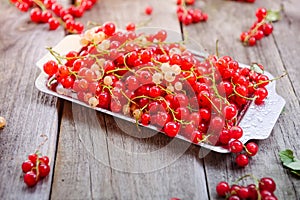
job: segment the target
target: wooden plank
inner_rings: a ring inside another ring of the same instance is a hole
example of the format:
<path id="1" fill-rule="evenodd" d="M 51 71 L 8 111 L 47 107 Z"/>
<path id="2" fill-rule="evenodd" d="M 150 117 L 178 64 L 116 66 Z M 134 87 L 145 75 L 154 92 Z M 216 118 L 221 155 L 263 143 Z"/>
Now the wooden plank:
<path id="1" fill-rule="evenodd" d="M 34 85 L 35 79 L 41 71 L 35 66 L 35 62 L 46 53 L 45 47 L 57 43 L 63 36 L 63 31 L 49 32 L 47 25 L 37 25 L 29 22 L 29 15 L 22 13 L 7 1 L 2 1 L 0 9 L 0 25 L 1 23 L 0 35 L 0 115 L 5 117 L 7 121 L 7 126 L 2 130 L 0 130 L 0 169 L 1 173 L 0 186 L 0 195 L 1 199 L 48 199 L 50 193 L 53 170 L 53 162 L 51 162 L 51 171 L 49 176 L 43 180 L 39 182 L 37 186 L 33 188 L 28 188 L 23 181 L 23 173 L 21 169 L 22 162 L 26 160 L 29 153 L 33 153 L 38 146 L 44 139 L 39 136 L 44 133 L 49 139 L 40 150 L 43 154 L 48 155 L 52 161 L 55 155 L 60 105 L 56 98 L 42 93 L 37 90 Z"/>
<path id="2" fill-rule="evenodd" d="M 275 9 L 280 8 L 280 2 L 275 2 L 270 0 L 262 1 L 258 1 L 254 4 L 247 4 L 228 1 L 217 0 L 213 1 L 207 1 L 202 7 L 209 15 L 209 19 L 207 23 L 190 26 L 185 29 L 190 37 L 194 39 L 210 52 L 215 53 L 215 41 L 219 38 L 220 55 L 229 55 L 243 63 L 259 62 L 265 65 L 267 71 L 276 76 L 280 75 L 286 70 L 292 73 L 287 77 L 283 78 L 277 82 L 277 92 L 287 100 L 286 107 L 275 126 L 271 135 L 268 139 L 258 142 L 261 149 L 257 156 L 250 160 L 250 165 L 244 169 L 237 168 L 234 164 L 234 156 L 212 153 L 204 158 L 210 198 L 216 199 L 215 185 L 221 180 L 233 181 L 245 174 L 252 174 L 258 177 L 268 176 L 272 177 L 276 180 L 278 189 L 275 193 L 278 199 L 299 199 L 299 182 L 283 168 L 278 157 L 278 152 L 286 148 L 290 148 L 295 151 L 299 151 L 299 143 L 297 143 L 299 136 L 298 130 L 299 124 L 299 101 L 297 88 L 299 88 L 299 83 L 297 67 L 299 60 L 297 53 L 299 49 L 297 44 L 294 40 L 299 41 L 299 37 L 297 33 L 299 29 L 298 15 L 296 15 L 299 2 L 282 1 L 286 7 L 285 17 L 282 21 L 275 24 L 273 38 L 272 36 L 265 38 L 254 47 L 243 47 L 239 41 L 239 34 L 243 31 L 248 29 L 255 20 L 255 12 L 258 7 L 263 7 Z"/>
<path id="3" fill-rule="evenodd" d="M 138 134 L 155 135 L 149 138 L 139 138 L 131 135 L 138 132 L 135 126 L 123 121 L 115 121 L 112 117 L 95 112 L 89 109 L 66 103 L 64 108 L 56 164 L 51 199 L 168 199 L 172 197 L 179 197 L 185 199 L 208 199 L 207 194 L 202 160 L 197 159 L 197 152 L 198 148 L 190 147 L 181 141 L 174 141 L 160 134 L 144 129 Z M 143 1 L 127 1 L 115 0 L 113 1 L 102 1 L 95 7 L 95 11 L 87 13 L 87 18 L 97 22 L 114 21 L 123 28 L 130 21 L 137 23 L 149 19 L 143 12 L 148 3 Z M 148 1 L 153 7 L 153 18 L 148 26 L 159 26 L 172 29 L 179 32 L 179 25 L 175 14 L 176 6 L 174 1 L 157 1 Z M 175 143 L 181 146 L 187 146 L 188 150 L 178 158 L 178 148 L 173 147 Z M 164 149 L 164 153 L 154 152 Z M 147 159 L 152 152 L 153 156 Z M 173 142 L 173 146 L 168 144 Z"/>

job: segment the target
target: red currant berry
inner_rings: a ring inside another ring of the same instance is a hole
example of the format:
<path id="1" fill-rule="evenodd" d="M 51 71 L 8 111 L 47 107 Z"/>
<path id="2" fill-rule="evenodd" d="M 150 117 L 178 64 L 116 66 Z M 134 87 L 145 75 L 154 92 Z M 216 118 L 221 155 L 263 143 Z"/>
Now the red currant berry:
<path id="1" fill-rule="evenodd" d="M 167 122 L 164 127 L 164 131 L 166 134 L 167 135 L 170 137 L 175 137 L 178 133 L 180 129 L 180 125 L 178 123 L 174 122 Z"/>
<path id="2" fill-rule="evenodd" d="M 273 193 L 276 189 L 276 185 L 275 181 L 271 178 L 267 177 L 263 177 L 265 178 L 260 179 L 259 184 L 259 188 L 262 192 L 262 190 L 266 190 L 271 192 Z"/>
<path id="3" fill-rule="evenodd" d="M 257 154 L 258 150 L 258 145 L 257 144 L 253 142 L 250 142 L 246 144 L 246 146 L 247 152 L 249 156 L 255 156 Z"/>
<path id="4" fill-rule="evenodd" d="M 256 16 L 258 20 L 259 21 L 260 21 L 265 18 L 267 14 L 267 10 L 264 8 L 258 8 L 256 12 Z"/>
<path id="5" fill-rule="evenodd" d="M 37 184 L 38 180 L 37 175 L 32 171 L 27 172 L 24 176 L 24 182 L 28 185 L 26 186 L 32 187 Z"/>
<path id="6" fill-rule="evenodd" d="M 49 26 L 49 30 L 56 30 L 60 25 L 59 21 L 58 20 L 54 18 L 50 18 L 48 21 Z"/>
<path id="7" fill-rule="evenodd" d="M 145 14 L 150 15 L 152 14 L 153 10 L 152 6 L 147 6 L 145 9 Z"/>
<path id="8" fill-rule="evenodd" d="M 216 187 L 216 191 L 219 196 L 224 197 L 228 194 L 226 193 L 229 193 L 230 187 L 228 183 L 223 181 L 221 182 L 219 182 Z"/>
<path id="9" fill-rule="evenodd" d="M 239 154 L 236 158 L 236 162 L 238 166 L 243 167 L 247 166 L 249 162 L 249 158 L 245 155 L 243 154 Z"/>
<path id="10" fill-rule="evenodd" d="M 41 162 L 47 165 L 49 164 L 49 157 L 47 156 L 43 156 L 39 158 L 40 162 Z"/>
<path id="11" fill-rule="evenodd" d="M 47 176 L 50 172 L 50 168 L 49 165 L 45 164 L 40 164 L 38 167 L 40 177 L 42 178 Z"/>
<path id="12" fill-rule="evenodd" d="M 137 26 L 133 23 L 128 23 L 126 26 L 126 30 L 129 31 L 134 31 L 136 27 Z"/>
<path id="13" fill-rule="evenodd" d="M 57 73 L 58 71 L 58 65 L 55 61 L 51 60 L 49 61 L 47 61 L 43 66 L 43 68 L 46 74 L 48 74 L 48 76 L 51 76 Z"/>
<path id="14" fill-rule="evenodd" d="M 115 33 L 116 28 L 115 24 L 111 22 L 108 22 L 104 24 L 103 27 L 103 31 L 106 35 L 110 36 L 114 34 L 112 33 Z"/>
<path id="15" fill-rule="evenodd" d="M 32 170 L 32 168 L 36 165 L 33 164 L 31 160 L 28 160 L 22 163 L 22 169 L 24 173 L 26 173 Z"/>
<path id="16" fill-rule="evenodd" d="M 232 153 L 240 153 L 243 149 L 243 145 L 241 141 L 237 140 L 233 140 L 233 141 L 229 143 L 229 148 Z"/>
<path id="17" fill-rule="evenodd" d="M 35 154 L 32 154 L 28 155 L 28 158 L 35 166 L 38 158 L 38 155 L 34 153 Z"/>
<path id="18" fill-rule="evenodd" d="M 235 139 L 239 139 L 241 138 L 243 134 L 243 130 L 242 129 L 240 126 L 232 126 L 229 131 L 230 135 L 231 138 Z"/>

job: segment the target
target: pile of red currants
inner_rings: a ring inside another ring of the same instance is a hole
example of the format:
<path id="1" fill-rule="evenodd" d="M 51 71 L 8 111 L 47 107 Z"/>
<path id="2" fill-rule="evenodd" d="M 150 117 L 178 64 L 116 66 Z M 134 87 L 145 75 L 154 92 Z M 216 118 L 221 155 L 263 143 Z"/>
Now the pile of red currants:
<path id="1" fill-rule="evenodd" d="M 152 125 L 170 137 L 180 135 L 195 143 L 204 142 L 213 145 L 219 145 L 229 149 L 232 153 L 237 153 L 238 166 L 244 166 L 248 164 L 248 156 L 254 156 L 258 149 L 256 143 L 250 143 L 245 146 L 238 140 L 243 136 L 243 130 L 238 124 L 241 114 L 253 100 L 258 105 L 263 104 L 269 92 L 265 87 L 270 81 L 267 76 L 258 72 L 251 68 L 241 68 L 238 62 L 228 56 L 219 57 L 212 55 L 205 57 L 198 57 L 192 53 L 180 42 L 165 42 L 169 34 L 164 30 L 160 30 L 154 33 L 137 33 L 133 31 L 117 31 L 115 23 L 107 22 L 101 26 L 95 27 L 83 33 L 80 41 L 83 47 L 78 51 L 71 51 L 65 55 L 61 55 L 50 48 L 50 53 L 56 58 L 45 63 L 43 67 L 45 72 L 48 76 L 48 88 L 62 95 L 70 96 L 84 102 L 94 108 L 98 107 L 115 113 L 119 113 L 132 118 L 144 126 Z M 246 153 L 242 154 L 243 149 Z"/>
<path id="2" fill-rule="evenodd" d="M 83 16 L 84 12 L 92 8 L 97 1 L 98 0 L 75 0 L 75 4 L 65 9 L 62 5 L 54 0 L 10 0 L 12 4 L 14 4 L 20 11 L 24 12 L 30 11 L 30 17 L 32 22 L 39 23 L 48 23 L 49 27 L 49 30 L 56 30 L 61 24 L 67 32 L 72 33 L 81 33 L 84 29 L 83 24 L 75 21 L 75 18 L 79 18 Z"/>

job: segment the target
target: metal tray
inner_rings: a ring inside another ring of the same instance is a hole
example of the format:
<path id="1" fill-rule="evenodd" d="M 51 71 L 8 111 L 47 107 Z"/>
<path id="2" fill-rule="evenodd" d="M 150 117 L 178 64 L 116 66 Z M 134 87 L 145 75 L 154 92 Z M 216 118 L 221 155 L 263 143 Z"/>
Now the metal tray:
<path id="1" fill-rule="evenodd" d="M 275 85 L 275 81 L 269 83 L 266 88 L 267 88 L 269 94 L 263 105 L 257 106 L 252 102 L 241 120 L 239 124 L 243 129 L 244 134 L 242 138 L 240 139 L 242 143 L 246 143 L 248 140 L 255 139 L 265 139 L 269 137 L 274 126 L 285 104 L 285 100 L 280 96 L 276 92 Z M 43 64 L 54 57 L 48 52 L 44 57 L 39 60 L 36 64 L 41 70 L 40 74 L 37 78 L 35 82 L 35 86 L 41 91 L 48 94 L 70 101 L 83 106 L 91 108 L 90 106 L 76 99 L 67 96 L 61 95 L 47 88 L 46 84 L 47 82 L 47 74 L 43 70 Z M 80 35 L 68 35 L 52 49 L 61 54 L 65 54 L 72 50 L 77 51 L 81 49 L 80 40 Z M 99 111 L 127 121 L 131 123 L 136 123 L 134 119 L 131 118 L 118 113 L 114 113 L 110 111 L 104 109 L 98 108 L 92 108 Z M 200 143 L 195 145 L 197 145 L 211 150 L 216 152 L 223 153 L 229 153 L 229 150 L 220 146 L 213 146 L 208 144 Z M 147 127 L 154 130 L 159 131 L 155 126 L 150 125 L 145 127 Z M 271 80 L 273 77 L 270 73 L 266 72 L 265 73 Z M 188 141 L 187 139 L 179 135 L 175 137 Z M 248 65 L 240 64 L 241 67 L 249 67 Z M 177 37 L 178 40 L 182 39 Z"/>

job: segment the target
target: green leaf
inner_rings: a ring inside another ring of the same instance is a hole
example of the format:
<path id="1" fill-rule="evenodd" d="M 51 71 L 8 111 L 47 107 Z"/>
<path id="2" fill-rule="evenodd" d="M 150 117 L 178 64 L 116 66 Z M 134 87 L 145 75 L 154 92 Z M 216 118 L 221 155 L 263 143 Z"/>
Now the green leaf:
<path id="1" fill-rule="evenodd" d="M 279 152 L 279 154 L 280 158 L 284 165 L 286 165 L 290 163 L 294 162 L 294 158 L 295 158 L 293 155 L 293 151 L 289 149 Z"/>
<path id="2" fill-rule="evenodd" d="M 280 20 L 281 16 L 280 15 L 280 11 L 268 10 L 267 13 L 266 20 L 270 22 L 276 22 L 276 21 Z"/>
<path id="3" fill-rule="evenodd" d="M 296 161 L 298 162 L 292 162 L 288 164 L 284 164 L 285 166 L 293 170 L 300 170 L 300 161 Z"/>

